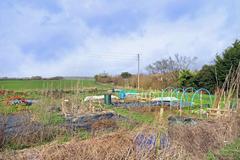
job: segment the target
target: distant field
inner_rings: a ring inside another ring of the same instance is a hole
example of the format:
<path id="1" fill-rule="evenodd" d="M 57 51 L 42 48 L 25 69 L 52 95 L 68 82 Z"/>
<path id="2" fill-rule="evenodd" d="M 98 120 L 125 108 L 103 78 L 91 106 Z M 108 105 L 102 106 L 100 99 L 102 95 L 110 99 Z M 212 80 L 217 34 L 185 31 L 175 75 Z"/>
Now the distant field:
<path id="1" fill-rule="evenodd" d="M 98 83 L 93 79 L 85 79 L 83 80 L 0 80 L 0 89 L 13 90 L 28 90 L 47 89 L 70 89 L 78 87 L 90 87 L 105 88 L 109 88 L 112 86 L 108 84 L 107 85 Z"/>

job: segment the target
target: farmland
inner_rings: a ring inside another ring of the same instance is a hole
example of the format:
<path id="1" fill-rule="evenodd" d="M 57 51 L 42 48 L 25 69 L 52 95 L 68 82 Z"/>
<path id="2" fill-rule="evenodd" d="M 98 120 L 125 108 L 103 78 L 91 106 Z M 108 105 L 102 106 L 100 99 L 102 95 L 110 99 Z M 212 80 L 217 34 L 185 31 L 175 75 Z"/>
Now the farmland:
<path id="1" fill-rule="evenodd" d="M 111 105 L 107 104 L 102 100 L 92 101 L 85 101 L 85 97 L 98 96 L 111 93 L 114 96 L 119 97 L 120 92 L 113 92 L 112 88 L 117 88 L 111 84 L 106 84 L 98 83 L 92 80 L 9 80 L 7 81 L 0 81 L 1 88 L 0 115 L 6 127 L 1 134 L 8 133 L 1 143 L 1 154 L 7 159 L 16 156 L 25 158 L 30 153 L 48 158 L 58 159 L 60 155 L 68 159 L 67 155 L 58 154 L 54 155 L 49 154 L 49 150 L 59 144 L 62 153 L 69 152 L 77 152 L 83 149 L 82 145 L 87 144 L 91 144 L 95 147 L 89 149 L 92 153 L 99 149 L 101 143 L 114 149 L 119 145 L 122 145 L 123 154 L 116 151 L 107 151 L 100 149 L 107 155 L 100 155 L 102 160 L 111 155 L 116 157 L 123 156 L 129 151 L 130 147 L 137 147 L 137 138 L 145 144 L 139 137 L 140 135 L 146 138 L 154 137 L 155 134 L 159 134 L 156 138 L 160 138 L 164 143 L 159 146 L 171 151 L 175 145 L 168 146 L 170 139 L 182 143 L 182 147 L 186 147 L 186 152 L 192 153 L 184 143 L 187 143 L 185 139 L 179 139 L 179 135 L 183 137 L 191 130 L 195 128 L 194 134 L 210 138 L 214 138 L 220 134 L 224 137 L 228 136 L 235 138 L 235 130 L 231 131 L 231 136 L 224 133 L 225 129 L 217 131 L 217 133 L 213 131 L 208 133 L 209 127 L 213 129 L 222 123 L 212 120 L 210 124 L 207 115 L 208 110 L 216 99 L 216 95 L 210 95 L 205 92 L 198 92 L 194 100 L 191 99 L 196 91 L 184 92 L 178 88 L 167 89 L 163 90 L 139 90 L 122 88 L 122 92 L 131 93 L 124 100 L 114 99 Z M 219 155 L 215 152 L 220 148 L 216 148 L 211 144 L 206 145 L 196 146 L 196 151 L 194 151 L 198 158 L 208 158 L 220 156 L 229 156 L 223 150 L 231 147 L 222 149 Z M 151 100 L 155 98 L 163 98 L 166 97 L 176 97 L 177 102 L 161 104 L 161 99 L 155 105 Z M 160 149 L 158 155 L 140 149 L 138 156 L 142 157 L 149 156 L 167 156 L 162 153 L 163 149 Z M 75 154 L 75 159 L 85 159 L 90 153 L 83 151 L 81 155 Z M 231 120 L 227 119 L 230 123 L 227 127 L 233 127 L 237 128 L 238 123 L 232 123 Z M 174 158 L 182 158 L 188 155 L 188 153 L 182 153 Z M 191 100 L 193 100 L 193 106 L 178 106 L 181 104 L 190 105 Z M 26 100 L 32 100 L 31 105 L 25 104 Z M 123 106 L 115 107 L 116 101 Z M 133 158 L 138 155 L 130 155 L 126 158 Z M 205 131 L 197 130 L 197 126 L 201 127 Z M 37 147 L 40 152 L 31 151 Z M 203 143 L 200 141 L 206 139 L 197 139 L 198 143 Z M 224 101 L 220 99 L 219 104 L 223 104 Z M 166 140 L 161 137 L 167 134 Z M 149 147 L 155 148 L 152 142 Z M 234 151 L 230 156 L 236 156 Z M 123 140 L 127 144 L 120 144 Z M 140 104 L 144 104 L 144 106 L 137 106 Z M 234 113 L 230 119 L 235 117 Z M 76 143 L 83 144 L 78 146 Z M 14 127 L 18 127 L 15 131 Z M 17 151 L 13 155 L 13 151 Z M 73 145 L 75 149 L 71 148 Z M 201 148 L 206 150 L 199 150 Z"/>
<path id="2" fill-rule="evenodd" d="M 240 0 L 210 1 L 201 1 L 153 0 L 147 1 L 95 0 L 0 0 L 0 148 L 0 160 L 240 160 L 240 9 Z"/>
<path id="3" fill-rule="evenodd" d="M 0 159 L 35 159 L 39 160 L 50 159 L 78 159 L 83 160 L 114 159 L 178 159 L 182 160 L 199 159 L 239 159 L 240 111 L 240 64 L 233 69 L 223 71 L 228 75 L 217 79 L 213 78 L 212 66 L 205 66 L 202 71 L 195 73 L 185 70 L 178 70 L 174 64 L 178 64 L 179 59 L 188 62 L 189 58 L 176 56 L 175 59 L 169 58 L 150 65 L 153 73 L 149 75 L 132 75 L 126 72 L 116 76 L 111 76 L 105 73 L 96 75 L 95 79 L 53 80 L 41 78 L 43 80 L 33 80 L 41 76 L 27 78 L 31 80 L 0 80 Z M 218 56 L 214 67 L 222 69 L 219 63 L 226 64 L 222 58 L 217 64 Z M 232 55 L 231 50 L 226 50 L 226 54 Z M 228 63 L 229 56 L 223 56 Z M 154 73 L 162 69 L 161 74 Z M 167 66 L 168 73 L 164 72 Z"/>
<path id="4" fill-rule="evenodd" d="M 71 89 L 77 86 L 82 87 L 89 87 L 104 88 L 108 88 L 112 86 L 110 85 L 102 84 L 95 82 L 95 80 L 94 79 L 86 80 L 82 79 L 84 80 L 0 80 L 0 87 L 3 91 L 3 89 L 10 90 L 14 90 L 18 91 L 23 90 L 32 90 L 51 89 Z"/>

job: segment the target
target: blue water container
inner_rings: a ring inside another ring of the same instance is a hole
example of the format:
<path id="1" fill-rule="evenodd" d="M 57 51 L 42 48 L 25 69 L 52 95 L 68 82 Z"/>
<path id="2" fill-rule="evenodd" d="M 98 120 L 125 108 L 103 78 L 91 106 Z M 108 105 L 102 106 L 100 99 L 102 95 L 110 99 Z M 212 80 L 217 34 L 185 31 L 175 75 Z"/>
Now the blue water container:
<path id="1" fill-rule="evenodd" d="M 122 100 L 126 98 L 126 92 L 122 90 L 122 91 L 119 92 L 119 98 Z"/>

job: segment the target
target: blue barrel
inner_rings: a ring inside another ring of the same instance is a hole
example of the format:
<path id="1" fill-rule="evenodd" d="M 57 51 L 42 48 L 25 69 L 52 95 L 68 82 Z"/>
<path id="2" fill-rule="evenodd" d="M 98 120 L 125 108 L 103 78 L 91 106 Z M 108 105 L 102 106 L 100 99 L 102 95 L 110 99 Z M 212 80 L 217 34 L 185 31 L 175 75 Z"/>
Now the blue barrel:
<path id="1" fill-rule="evenodd" d="M 126 98 L 126 94 L 125 91 L 120 91 L 119 94 L 119 98 L 122 100 Z"/>

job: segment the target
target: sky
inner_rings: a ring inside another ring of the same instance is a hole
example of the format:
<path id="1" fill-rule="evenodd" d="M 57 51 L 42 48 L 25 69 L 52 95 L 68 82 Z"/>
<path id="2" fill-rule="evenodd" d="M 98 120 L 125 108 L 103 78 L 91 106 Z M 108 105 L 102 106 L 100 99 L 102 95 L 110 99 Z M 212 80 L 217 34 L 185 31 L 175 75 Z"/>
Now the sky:
<path id="1" fill-rule="evenodd" d="M 184 56 L 195 57 L 199 58 L 192 67 L 199 69 L 202 65 L 212 63 L 216 54 L 220 54 L 237 39 L 240 39 L 240 0 L 0 0 L 0 77 L 22 77 L 38 75 L 46 77 L 57 76 L 92 76 L 98 73 L 106 72 L 113 75 L 126 71 L 133 73 L 137 73 L 137 54 L 140 54 L 140 67 L 141 72 L 145 72 L 145 67 L 149 64 L 177 53 Z"/>

